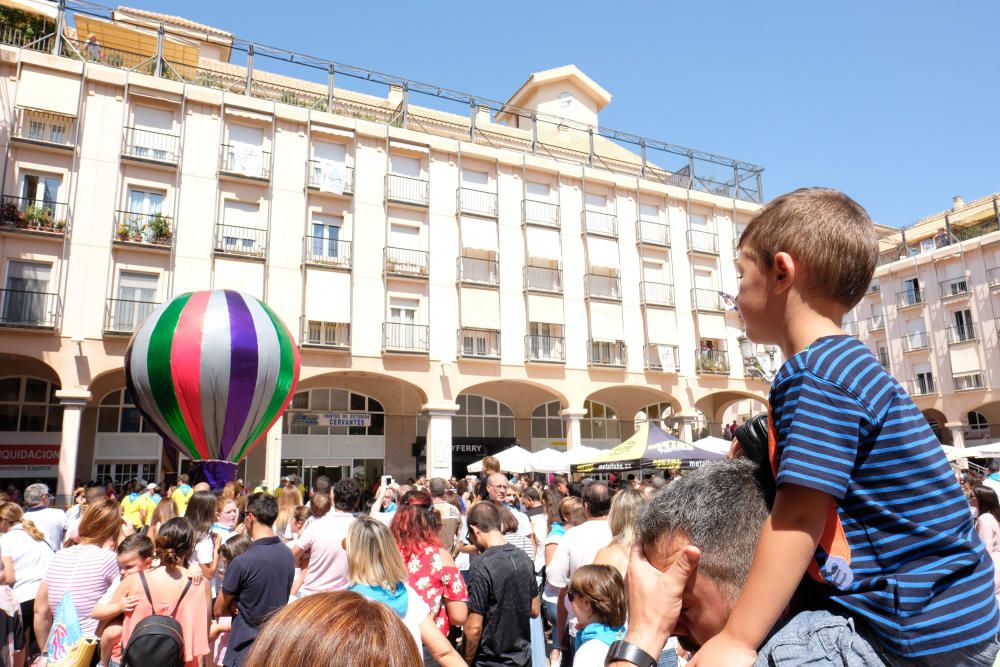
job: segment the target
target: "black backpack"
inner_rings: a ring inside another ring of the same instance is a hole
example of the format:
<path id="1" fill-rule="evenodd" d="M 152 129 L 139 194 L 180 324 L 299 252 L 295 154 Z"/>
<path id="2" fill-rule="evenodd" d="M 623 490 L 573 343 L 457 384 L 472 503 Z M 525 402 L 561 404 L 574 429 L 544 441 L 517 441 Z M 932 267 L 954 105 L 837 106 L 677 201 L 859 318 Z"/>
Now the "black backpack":
<path id="1" fill-rule="evenodd" d="M 181 602 L 191 586 L 192 582 L 189 578 L 173 610 L 170 615 L 153 614 L 141 620 L 135 627 L 127 645 L 124 649 L 121 663 L 122 667 L 184 667 L 184 645 L 182 628 L 179 622 L 174 618 Z M 152 609 L 153 604 L 148 585 L 144 575 L 141 571 L 139 577 Z"/>

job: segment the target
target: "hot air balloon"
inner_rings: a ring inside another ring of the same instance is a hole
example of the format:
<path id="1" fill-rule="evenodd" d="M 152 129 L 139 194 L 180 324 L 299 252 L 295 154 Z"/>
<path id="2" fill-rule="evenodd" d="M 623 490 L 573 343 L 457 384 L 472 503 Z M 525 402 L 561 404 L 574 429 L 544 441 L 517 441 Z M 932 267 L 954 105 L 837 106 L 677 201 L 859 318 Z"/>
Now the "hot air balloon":
<path id="1" fill-rule="evenodd" d="M 190 471 L 194 480 L 207 482 L 215 489 L 236 478 L 237 465 L 287 409 L 298 381 L 300 366 L 299 352 L 286 326 L 265 303 L 248 294 L 228 289 L 180 294 L 154 310 L 133 335 L 125 356 L 126 383 L 137 408 L 162 437 L 196 462 Z"/>

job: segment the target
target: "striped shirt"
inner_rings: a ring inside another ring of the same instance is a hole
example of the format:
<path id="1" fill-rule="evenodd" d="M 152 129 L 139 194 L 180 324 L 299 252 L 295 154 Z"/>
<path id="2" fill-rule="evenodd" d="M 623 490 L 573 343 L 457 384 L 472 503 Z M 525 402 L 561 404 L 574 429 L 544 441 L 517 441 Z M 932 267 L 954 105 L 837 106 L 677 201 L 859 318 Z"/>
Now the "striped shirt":
<path id="1" fill-rule="evenodd" d="M 65 592 L 71 591 L 73 600 L 84 635 L 94 637 L 99 622 L 91 617 L 91 612 L 101 598 L 119 576 L 119 568 L 115 551 L 88 544 L 69 547 L 54 554 L 49 562 L 43 581 L 47 584 L 49 605 L 54 614 Z"/>
<path id="2" fill-rule="evenodd" d="M 775 378 L 770 395 L 772 460 L 778 485 L 793 484 L 822 491 L 836 499 L 836 515 L 831 512 L 809 573 L 834 587 L 832 599 L 852 614 L 867 619 L 888 651 L 910 657 L 935 654 L 970 646 L 994 637 L 998 631 L 998 611 L 993 592 L 993 565 L 975 531 L 968 504 L 931 428 L 909 397 L 864 344 L 852 337 L 840 335 L 821 338 L 804 351 L 787 360 Z"/>

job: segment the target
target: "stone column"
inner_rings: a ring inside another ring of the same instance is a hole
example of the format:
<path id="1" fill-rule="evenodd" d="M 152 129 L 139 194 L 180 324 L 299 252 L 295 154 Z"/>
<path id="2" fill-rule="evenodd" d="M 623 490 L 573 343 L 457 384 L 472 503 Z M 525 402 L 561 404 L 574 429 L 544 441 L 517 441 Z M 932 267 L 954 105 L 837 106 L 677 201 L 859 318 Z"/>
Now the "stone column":
<path id="1" fill-rule="evenodd" d="M 568 408 L 560 411 L 559 414 L 564 419 L 567 448 L 568 452 L 581 445 L 581 420 L 588 412 L 582 408 Z"/>
<path id="2" fill-rule="evenodd" d="M 951 432 L 952 438 L 952 446 L 958 449 L 965 449 L 964 432 L 965 425 L 960 421 L 955 422 L 949 422 L 944 425 Z M 960 469 L 968 469 L 968 460 L 963 458 L 956 461 Z"/>
<path id="3" fill-rule="evenodd" d="M 91 393 L 84 389 L 58 390 L 55 395 L 63 407 L 63 413 L 60 452 L 58 467 L 58 479 L 54 505 L 67 505 L 72 503 L 72 494 L 74 487 L 78 457 L 79 441 L 82 413 L 91 397 Z"/>
<path id="4" fill-rule="evenodd" d="M 264 478 L 269 484 L 268 488 L 272 491 L 278 486 L 281 474 L 280 470 L 281 466 L 282 425 L 285 417 L 283 415 L 265 435 L 265 463 Z M 251 489 L 255 487 L 257 480 L 248 479 L 243 481 L 249 485 Z"/>
<path id="5" fill-rule="evenodd" d="M 427 431 L 425 451 L 425 469 L 427 478 L 440 477 L 447 479 L 452 476 L 452 416 L 458 411 L 459 407 L 456 403 L 443 402 L 432 404 L 425 404 L 422 409 L 427 418 Z"/>

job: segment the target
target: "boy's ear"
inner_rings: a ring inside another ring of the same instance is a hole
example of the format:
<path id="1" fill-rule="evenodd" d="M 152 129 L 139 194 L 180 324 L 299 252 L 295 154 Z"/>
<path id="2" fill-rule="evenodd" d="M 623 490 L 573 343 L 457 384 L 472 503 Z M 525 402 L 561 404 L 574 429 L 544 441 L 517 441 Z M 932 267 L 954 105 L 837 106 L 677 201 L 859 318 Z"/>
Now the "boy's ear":
<path id="1" fill-rule="evenodd" d="M 785 252 L 779 252 L 774 255 L 772 270 L 776 291 L 780 293 L 787 291 L 795 283 L 797 268 L 795 261 L 789 253 Z"/>

